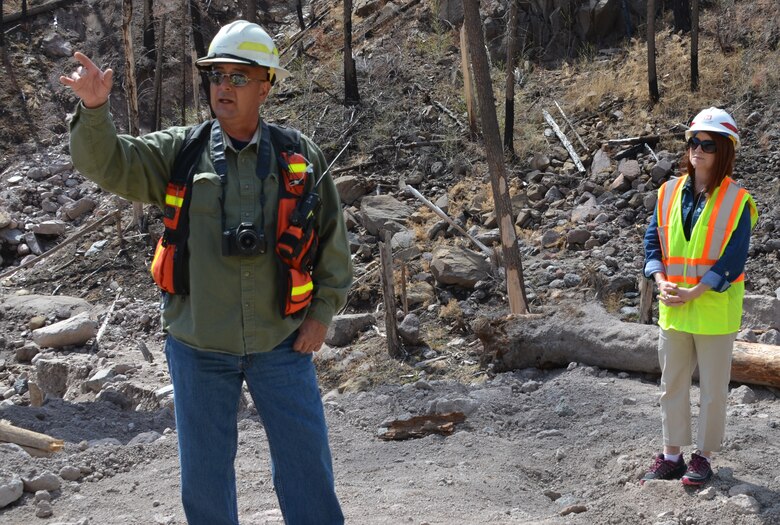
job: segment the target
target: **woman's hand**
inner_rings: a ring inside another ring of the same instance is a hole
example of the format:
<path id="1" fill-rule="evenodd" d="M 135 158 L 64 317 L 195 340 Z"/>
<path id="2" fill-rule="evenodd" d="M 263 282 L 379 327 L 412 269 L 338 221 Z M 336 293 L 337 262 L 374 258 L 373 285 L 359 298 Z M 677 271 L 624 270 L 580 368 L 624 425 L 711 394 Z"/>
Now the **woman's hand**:
<path id="1" fill-rule="evenodd" d="M 79 61 L 81 65 L 72 73 L 68 76 L 60 76 L 60 82 L 64 85 L 70 87 L 73 91 L 81 100 L 85 107 L 90 108 L 96 108 L 101 106 L 107 102 L 113 83 L 113 69 L 100 70 L 90 58 L 79 52 L 74 52 L 74 58 Z"/>
<path id="2" fill-rule="evenodd" d="M 662 288 L 659 282 L 659 300 L 667 306 L 671 307 L 680 306 L 696 299 L 709 289 L 709 287 L 700 283 L 692 288 L 680 288 L 672 283 L 664 282 L 670 285 Z"/>

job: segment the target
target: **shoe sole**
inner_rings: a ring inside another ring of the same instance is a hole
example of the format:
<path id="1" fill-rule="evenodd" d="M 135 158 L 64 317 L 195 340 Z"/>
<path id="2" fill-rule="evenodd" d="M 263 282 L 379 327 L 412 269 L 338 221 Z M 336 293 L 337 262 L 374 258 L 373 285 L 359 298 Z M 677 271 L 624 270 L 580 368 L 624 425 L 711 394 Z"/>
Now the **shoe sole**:
<path id="1" fill-rule="evenodd" d="M 687 478 L 683 477 L 681 482 L 685 485 L 690 486 L 699 486 L 703 485 L 709 481 L 711 477 L 711 476 L 703 480 L 694 480 Z"/>

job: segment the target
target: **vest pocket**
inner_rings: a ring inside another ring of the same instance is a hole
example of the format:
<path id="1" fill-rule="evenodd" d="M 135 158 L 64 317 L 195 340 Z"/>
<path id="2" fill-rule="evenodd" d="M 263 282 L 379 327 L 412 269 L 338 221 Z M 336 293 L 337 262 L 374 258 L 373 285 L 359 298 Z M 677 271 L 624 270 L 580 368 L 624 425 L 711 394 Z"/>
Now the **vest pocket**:
<path id="1" fill-rule="evenodd" d="M 219 200 L 222 194 L 221 187 L 221 183 L 218 175 L 213 173 L 196 173 L 193 178 L 190 208 L 190 213 L 194 214 L 218 216 L 220 212 L 220 207 Z"/>

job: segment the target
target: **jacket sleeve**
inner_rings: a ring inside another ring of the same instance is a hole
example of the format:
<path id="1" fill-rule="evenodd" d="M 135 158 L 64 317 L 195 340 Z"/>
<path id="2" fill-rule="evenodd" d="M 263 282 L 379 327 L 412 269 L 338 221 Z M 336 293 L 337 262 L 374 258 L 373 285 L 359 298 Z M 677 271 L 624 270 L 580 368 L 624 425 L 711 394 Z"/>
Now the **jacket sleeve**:
<path id="1" fill-rule="evenodd" d="M 70 124 L 70 150 L 74 167 L 87 178 L 95 182 L 106 190 L 133 201 L 163 205 L 165 192 L 176 153 L 183 142 L 184 128 L 175 128 L 138 137 L 118 134 L 109 112 L 109 103 L 94 109 L 87 109 L 80 102 Z"/>
<path id="2" fill-rule="evenodd" d="M 662 253 L 660 241 L 658 235 L 657 212 L 657 205 L 652 214 L 648 227 L 644 236 L 645 259 L 644 274 L 646 278 L 653 278 L 654 273 L 665 272 L 665 267 L 662 261 Z"/>
<path id="3" fill-rule="evenodd" d="M 319 240 L 319 248 L 312 276 L 315 288 L 313 301 L 307 313 L 307 318 L 312 318 L 328 326 L 333 317 L 345 304 L 348 291 L 352 283 L 352 262 L 340 200 L 334 183 L 328 173 L 322 180 L 318 189 L 321 200 L 321 206 L 317 214 L 316 224 Z M 315 182 L 327 167 L 324 155 L 318 147 L 306 137 L 302 136 L 302 148 L 307 159 L 314 164 Z"/>

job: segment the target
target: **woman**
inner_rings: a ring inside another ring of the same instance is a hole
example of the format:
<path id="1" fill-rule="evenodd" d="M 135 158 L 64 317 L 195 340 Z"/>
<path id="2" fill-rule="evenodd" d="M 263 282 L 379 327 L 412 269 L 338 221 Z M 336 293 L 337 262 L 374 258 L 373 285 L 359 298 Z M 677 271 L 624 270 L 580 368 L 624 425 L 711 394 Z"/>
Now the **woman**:
<path id="1" fill-rule="evenodd" d="M 758 216 L 753 198 L 731 178 L 736 150 L 740 144 L 738 129 L 732 117 L 723 110 L 712 107 L 699 113 L 686 133 L 687 149 L 683 176 L 669 180 L 659 189 L 657 205 L 644 238 L 646 256 L 645 275 L 654 279 L 658 287 L 660 333 L 658 351 L 662 373 L 660 398 L 664 448 L 641 481 L 681 479 L 683 484 L 701 486 L 712 477 L 711 455 L 720 449 L 724 434 L 726 409 L 733 343 L 741 322 L 744 291 L 744 268 L 748 252 L 749 238 Z M 699 369 L 700 403 L 696 447 L 687 466 L 680 447 L 692 444 L 690 396 L 691 376 L 697 364 Z"/>

